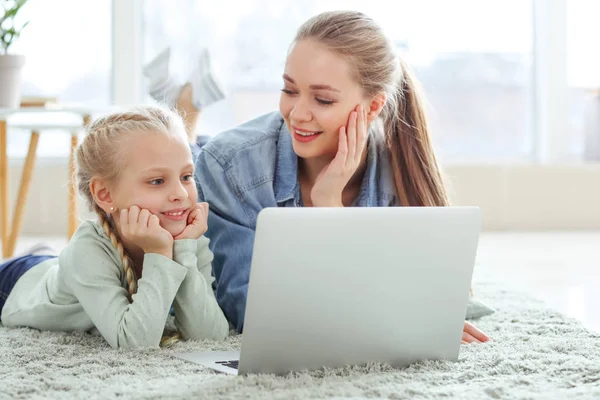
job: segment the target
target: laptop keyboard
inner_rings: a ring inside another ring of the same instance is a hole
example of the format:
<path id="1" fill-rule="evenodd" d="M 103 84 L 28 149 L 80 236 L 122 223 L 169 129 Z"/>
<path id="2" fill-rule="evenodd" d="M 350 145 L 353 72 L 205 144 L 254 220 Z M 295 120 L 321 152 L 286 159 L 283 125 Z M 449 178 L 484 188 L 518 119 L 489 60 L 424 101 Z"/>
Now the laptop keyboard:
<path id="1" fill-rule="evenodd" d="M 217 361 L 216 364 L 218 364 L 235 369 L 238 369 L 239 360 L 233 360 L 231 361 Z"/>

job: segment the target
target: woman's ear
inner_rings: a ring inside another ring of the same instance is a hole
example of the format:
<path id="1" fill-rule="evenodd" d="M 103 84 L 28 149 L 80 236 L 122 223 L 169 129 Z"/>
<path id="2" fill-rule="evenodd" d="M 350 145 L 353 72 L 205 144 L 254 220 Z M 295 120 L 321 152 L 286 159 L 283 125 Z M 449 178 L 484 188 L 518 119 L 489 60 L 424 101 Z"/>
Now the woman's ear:
<path id="1" fill-rule="evenodd" d="M 368 124 L 372 122 L 379 116 L 383 109 L 385 105 L 387 100 L 387 96 L 384 92 L 380 92 L 374 96 L 370 103 L 368 107 L 367 120 Z"/>
<path id="2" fill-rule="evenodd" d="M 110 188 L 105 180 L 97 178 L 93 178 L 90 182 L 90 191 L 95 202 L 102 210 L 109 214 L 113 213 L 117 209 L 113 202 Z"/>

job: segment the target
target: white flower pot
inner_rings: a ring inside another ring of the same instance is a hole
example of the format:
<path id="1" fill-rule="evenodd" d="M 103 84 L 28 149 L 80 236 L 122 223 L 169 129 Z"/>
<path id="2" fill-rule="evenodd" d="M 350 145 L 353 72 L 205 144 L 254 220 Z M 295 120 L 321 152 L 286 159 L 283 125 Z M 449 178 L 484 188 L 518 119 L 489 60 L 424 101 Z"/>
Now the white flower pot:
<path id="1" fill-rule="evenodd" d="M 21 55 L 3 54 L 5 55 L 0 55 L 0 108 L 18 108 L 20 103 L 21 95 L 21 72 L 25 62 L 25 56 Z"/>

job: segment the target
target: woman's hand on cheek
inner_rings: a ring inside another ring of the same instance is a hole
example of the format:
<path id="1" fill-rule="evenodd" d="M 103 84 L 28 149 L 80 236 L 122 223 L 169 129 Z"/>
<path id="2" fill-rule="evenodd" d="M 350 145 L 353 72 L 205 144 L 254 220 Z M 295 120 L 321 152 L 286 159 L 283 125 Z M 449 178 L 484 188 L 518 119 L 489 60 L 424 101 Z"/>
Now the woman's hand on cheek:
<path id="1" fill-rule="evenodd" d="M 360 165 L 362 155 L 366 145 L 368 136 L 368 128 L 366 112 L 359 104 L 349 115 L 347 127 L 343 126 L 340 128 L 337 154 L 330 164 L 325 167 L 317 177 L 315 182 L 311 191 L 311 199 L 314 206 L 329 207 L 338 207 L 343 206 L 342 201 L 342 193 L 347 184 Z"/>
<path id="2" fill-rule="evenodd" d="M 167 230 L 160 226 L 159 218 L 146 209 L 141 209 L 137 206 L 134 206 L 120 211 L 120 225 L 121 233 L 124 239 L 140 247 L 146 253 L 157 253 L 165 256 L 172 259 L 173 237 Z"/>
<path id="3" fill-rule="evenodd" d="M 209 207 L 208 203 L 204 202 L 200 202 L 202 203 L 197 203 L 189 214 L 186 228 L 178 235 L 174 237 L 175 240 L 188 239 L 197 239 L 201 237 L 207 231 L 208 227 L 207 222 Z"/>

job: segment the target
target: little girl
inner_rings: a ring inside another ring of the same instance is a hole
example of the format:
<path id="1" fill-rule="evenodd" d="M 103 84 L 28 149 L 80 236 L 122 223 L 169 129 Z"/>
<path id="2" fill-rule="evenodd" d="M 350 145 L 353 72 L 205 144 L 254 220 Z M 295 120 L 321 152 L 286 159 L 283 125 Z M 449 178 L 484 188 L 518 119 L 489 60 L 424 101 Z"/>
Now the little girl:
<path id="1" fill-rule="evenodd" d="M 90 126 L 88 134 L 77 150 L 76 161 L 78 188 L 97 215 L 99 221 L 87 221 L 82 223 L 60 256 L 53 257 L 30 254 L 0 264 L 0 320 L 4 326 L 27 326 L 43 330 L 86 331 L 96 328 L 113 348 L 135 348 L 159 345 L 171 306 L 175 313 L 175 323 L 183 339 L 205 339 L 222 340 L 228 335 L 229 325 L 217 303 L 212 288 L 211 262 L 213 258 L 206 239 L 208 203 L 197 203 L 192 157 L 182 120 L 174 112 L 152 107 L 145 107 L 100 118 Z"/>

